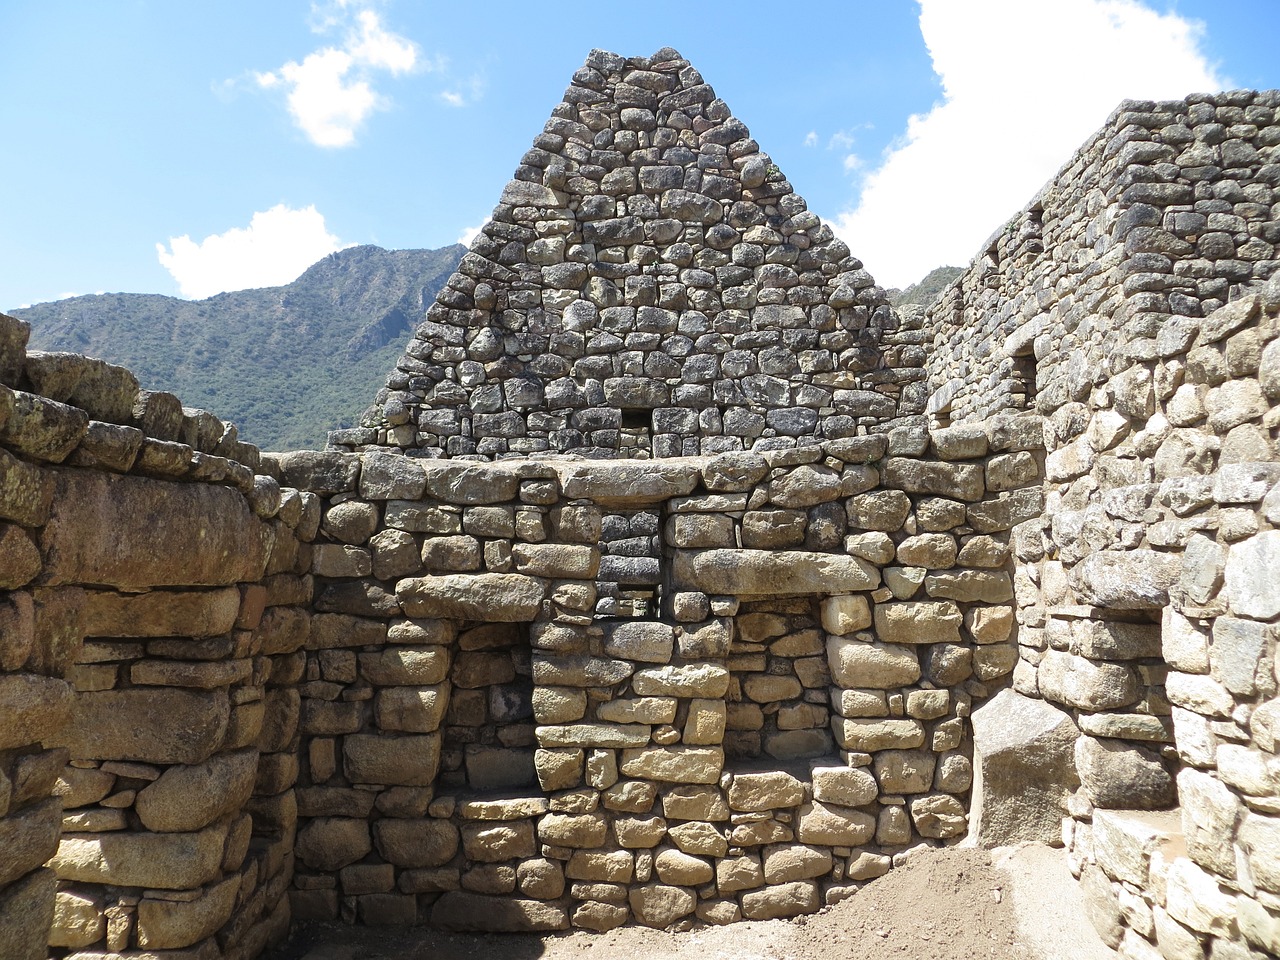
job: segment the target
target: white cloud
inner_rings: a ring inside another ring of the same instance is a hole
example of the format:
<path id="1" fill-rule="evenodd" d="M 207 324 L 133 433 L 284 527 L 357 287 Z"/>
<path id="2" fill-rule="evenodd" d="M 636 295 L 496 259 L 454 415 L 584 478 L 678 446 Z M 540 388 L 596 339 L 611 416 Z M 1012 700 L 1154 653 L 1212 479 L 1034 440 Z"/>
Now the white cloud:
<path id="1" fill-rule="evenodd" d="M 845 173 L 851 173 L 863 168 L 863 161 L 859 155 L 851 153 L 844 156 L 842 163 Z"/>
<path id="2" fill-rule="evenodd" d="M 858 206 L 839 215 L 832 225 L 883 286 L 901 286 L 917 280 L 936 265 L 967 263 L 984 239 L 1033 196 L 1124 98 L 1169 99 L 1225 85 L 1198 47 L 1203 25 L 1172 14 L 1160 14 L 1136 0 L 1055 0 L 1054 4 L 1016 0 L 921 0 L 921 30 L 943 89 L 943 99 L 926 114 L 910 116 L 904 137 L 888 150 L 881 165 L 866 174 Z"/>
<path id="3" fill-rule="evenodd" d="M 450 89 L 441 91 L 438 95 L 439 99 L 448 106 L 458 108 L 471 105 L 480 100 L 483 95 L 485 87 L 485 77 L 478 72 L 466 80 L 458 82 Z"/>
<path id="4" fill-rule="evenodd" d="M 817 146 L 819 140 L 817 132 L 812 130 L 804 137 L 803 145 L 808 148 L 812 148 Z"/>
<path id="5" fill-rule="evenodd" d="M 169 239 L 169 250 L 161 243 L 156 244 L 158 259 L 178 283 L 182 295 L 193 299 L 208 297 L 221 292 L 286 284 L 297 278 L 306 268 L 324 256 L 343 247 L 338 237 L 328 232 L 323 217 L 313 205 L 297 210 L 280 204 L 262 212 L 255 212 L 247 228 L 236 227 L 196 242 L 186 235 Z"/>
<path id="6" fill-rule="evenodd" d="M 469 247 L 482 230 L 484 224 L 478 224 L 480 225 L 464 227 L 458 236 L 455 242 L 462 245 Z"/>
<path id="7" fill-rule="evenodd" d="M 377 12 L 366 8 L 356 9 L 352 17 L 350 2 L 341 2 L 317 15 L 317 32 L 343 30 L 345 35 L 342 47 L 326 46 L 306 56 L 301 62 L 289 61 L 275 71 L 254 74 L 258 86 L 265 90 L 287 89 L 286 100 L 290 114 L 311 142 L 320 147 L 347 147 L 355 142 L 356 132 L 373 111 L 386 108 L 386 99 L 375 91 L 373 83 L 380 72 L 396 76 L 420 69 L 432 69 L 433 64 L 421 58 L 415 43 L 385 29 Z"/>

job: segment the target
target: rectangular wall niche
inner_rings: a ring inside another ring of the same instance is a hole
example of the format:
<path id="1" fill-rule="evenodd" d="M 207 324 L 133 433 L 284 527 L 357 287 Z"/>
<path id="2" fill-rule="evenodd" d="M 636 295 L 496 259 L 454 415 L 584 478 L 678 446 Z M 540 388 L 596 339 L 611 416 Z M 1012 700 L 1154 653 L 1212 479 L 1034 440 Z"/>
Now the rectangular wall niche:
<path id="1" fill-rule="evenodd" d="M 631 618 L 652 618 L 660 616 L 662 574 L 661 553 L 661 517 L 657 508 L 603 515 L 600 544 L 601 560 L 596 584 L 597 590 L 596 615 L 601 616 Z"/>
<path id="2" fill-rule="evenodd" d="M 640 457 L 642 452 L 646 455 L 651 452 L 652 418 L 652 411 L 648 409 L 621 409 L 619 437 L 619 450 L 623 457 Z"/>
<path id="3" fill-rule="evenodd" d="M 441 787 L 471 791 L 499 790 L 538 785 L 534 765 L 535 740 L 532 704 L 533 685 L 527 624 L 500 623 L 465 626 L 459 633 L 449 677 L 450 699 L 445 719 L 440 781 Z"/>
<path id="4" fill-rule="evenodd" d="M 735 638 L 728 663 L 731 675 L 725 743 L 726 756 L 733 762 L 785 762 L 834 755 L 837 750 L 830 729 L 829 692 L 831 681 L 816 601 L 808 597 L 743 603 L 736 621 Z"/>

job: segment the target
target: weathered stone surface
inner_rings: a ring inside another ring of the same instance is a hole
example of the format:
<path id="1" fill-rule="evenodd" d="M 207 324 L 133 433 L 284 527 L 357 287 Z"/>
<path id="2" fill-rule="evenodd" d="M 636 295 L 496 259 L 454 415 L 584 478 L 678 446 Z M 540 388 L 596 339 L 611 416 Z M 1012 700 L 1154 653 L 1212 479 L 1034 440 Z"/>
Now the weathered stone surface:
<path id="1" fill-rule="evenodd" d="M 801 843 L 838 846 L 859 846 L 869 841 L 875 831 L 875 818 L 864 811 L 830 805 L 817 801 L 802 806 L 799 811 L 797 838 Z"/>
<path id="2" fill-rule="evenodd" d="M 72 759 L 128 760 L 155 763 L 199 764 L 209 758 L 222 743 L 230 717 L 230 704 L 225 690 L 202 692 L 181 689 L 136 687 L 77 694 L 74 701 L 73 721 L 68 733 Z"/>
<path id="3" fill-rule="evenodd" d="M 1115 663 L 1099 662 L 1057 651 L 1049 651 L 1040 664 L 1038 675 L 1040 691 L 1046 699 L 1063 705 L 1095 711 L 1110 710 L 1130 705 L 1139 699 L 1141 692 L 1136 673 L 1129 667 Z"/>
<path id="4" fill-rule="evenodd" d="M 441 929 L 463 932 L 498 933 L 542 932 L 567 929 L 571 923 L 567 910 L 557 904 L 521 898 L 489 896 L 462 891 L 448 891 L 432 907 L 430 924 Z"/>
<path id="5" fill-rule="evenodd" d="M 459 849 L 459 834 L 456 827 L 444 820 L 424 819 L 409 820 L 384 818 L 374 823 L 374 836 L 378 851 L 385 860 L 400 867 L 425 868 L 439 867 L 449 862 Z"/>
<path id="6" fill-rule="evenodd" d="M 53 505 L 40 542 L 46 561 L 45 581 L 50 584 L 83 583 L 135 589 L 162 586 L 220 585 L 262 579 L 272 538 L 272 529 L 254 516 L 245 498 L 232 488 L 202 484 L 174 484 L 143 478 L 65 469 L 57 471 Z"/>
<path id="7" fill-rule="evenodd" d="M 0 749 L 9 749 L 42 742 L 55 743 L 64 742 L 64 731 L 73 714 L 74 698 L 71 686 L 63 680 L 23 673 L 0 676 L 0 712 L 6 719 L 0 726 Z"/>
<path id="8" fill-rule="evenodd" d="M 77 948 L 89 946 L 103 937 L 106 931 L 106 919 L 103 913 L 104 904 L 102 896 L 91 887 L 68 887 L 57 892 L 54 904 L 52 924 L 49 930 L 48 946 Z M 44 953 L 42 943 L 41 950 L 36 956 L 41 958 Z M 50 877 L 55 877 L 54 871 L 49 871 Z"/>
<path id="9" fill-rule="evenodd" d="M 694 912 L 697 904 L 697 896 L 692 890 L 658 883 L 649 883 L 629 889 L 629 902 L 637 922 L 644 925 L 661 929 Z"/>
<path id="10" fill-rule="evenodd" d="M 966 832 L 967 818 L 964 807 L 955 797 L 944 794 L 933 794 L 912 799 L 909 805 L 912 820 L 917 830 L 922 836 L 932 839 L 945 839 L 958 836 Z"/>
<path id="11" fill-rule="evenodd" d="M 1266 531 L 1231 547 L 1226 563 L 1223 593 L 1234 612 L 1240 615 L 1265 620 L 1280 615 L 1280 592 L 1269 574 L 1280 562 L 1280 531 Z"/>
<path id="12" fill-rule="evenodd" d="M 691 493 L 699 481 L 698 468 L 688 464 L 665 463 L 656 461 L 643 464 L 637 463 L 613 462 L 596 463 L 589 466 L 570 466 L 562 474 L 561 481 L 565 497 L 571 499 L 588 499 L 602 506 L 618 508 L 633 508 Z"/>
<path id="13" fill-rule="evenodd" d="M 814 766 L 811 771 L 813 798 L 824 803 L 846 807 L 856 807 L 873 802 L 879 791 L 876 780 L 866 768 Z"/>
<path id="14" fill-rule="evenodd" d="M 252 791 L 258 767 L 258 752 L 254 749 L 216 755 L 201 764 L 190 766 L 178 765 L 170 767 L 154 782 L 139 792 L 135 805 L 139 818 L 147 829 L 158 832 L 178 832 L 198 830 L 227 813 L 240 809 L 248 799 Z"/>
<path id="15" fill-rule="evenodd" d="M 724 752 L 720 747 L 673 746 L 625 749 L 622 754 L 619 769 L 624 776 L 674 783 L 708 784 L 717 782 L 724 765 Z"/>
<path id="16" fill-rule="evenodd" d="M 173 949 L 193 945 L 218 931 L 230 917 L 234 906 L 239 882 L 234 877 L 203 890 L 195 900 L 177 901 L 145 897 L 139 902 L 137 912 L 137 937 L 139 946 L 148 949 Z"/>
<path id="17" fill-rule="evenodd" d="M 235 624 L 240 605 L 240 591 L 232 586 L 224 589 L 204 591 L 152 591 L 141 594 L 125 594 L 103 591 L 86 591 L 83 609 L 83 629 L 86 637 L 166 637 L 170 636 L 211 637 L 227 633 Z"/>
<path id="18" fill-rule="evenodd" d="M 226 825 L 217 825 L 198 832 L 160 834 L 125 832 L 86 834 L 63 834 L 57 852 L 48 863 L 61 879 L 91 883 L 178 890 L 199 887 L 219 877 L 227 831 Z"/>
<path id="19" fill-rule="evenodd" d="M 673 578 L 677 589 L 699 591 L 710 594 L 726 594 L 750 596 L 770 596 L 848 593 L 873 589 L 880 584 L 879 572 L 870 564 L 856 557 L 828 554 L 781 551 L 744 550 L 708 550 L 691 552 L 677 550 L 673 567 Z"/>
<path id="20" fill-rule="evenodd" d="M 1100 607 L 1118 609 L 1159 609 L 1168 603 L 1168 590 L 1177 581 L 1180 571 L 1177 556 L 1145 549 L 1123 551 L 1105 551 L 1089 555 L 1071 570 L 1070 581 L 1081 602 Z"/>
<path id="21" fill-rule="evenodd" d="M 836 636 L 843 636 L 866 628 L 871 625 L 871 611 L 866 597 L 860 594 L 844 595 L 825 598 L 820 605 L 823 629 Z"/>
<path id="22" fill-rule="evenodd" d="M 806 791 L 799 780 L 787 773 L 780 771 L 736 774 L 729 787 L 728 799 L 731 809 L 738 811 L 761 811 L 784 807 L 798 806 L 805 798 Z"/>
<path id="23" fill-rule="evenodd" d="M 536 617 L 547 588 L 547 582 L 543 579 L 516 574 L 484 573 L 472 575 L 452 575 L 399 581 L 396 586 L 396 597 L 407 615 L 414 617 L 511 622 L 530 621 Z"/>
<path id="24" fill-rule="evenodd" d="M 358 660 L 361 676 L 370 683 L 379 686 L 426 685 L 440 683 L 448 676 L 450 661 L 448 647 L 430 645 L 426 646 L 389 646 L 377 652 L 361 653 Z"/>
<path id="25" fill-rule="evenodd" d="M 16 458 L 4 450 L 0 450 L 0 518 L 11 520 L 28 527 L 40 527 L 48 517 L 54 494 L 54 479 L 51 472 Z"/>
<path id="26" fill-rule="evenodd" d="M 886 749 L 909 749 L 921 746 L 924 741 L 924 726 L 918 721 L 913 719 L 841 718 L 833 723 L 837 742 L 846 750 L 869 752 Z"/>
<path id="27" fill-rule="evenodd" d="M 876 604 L 874 614 L 876 635 L 887 644 L 915 644 L 960 643 L 959 627 L 964 620 L 957 605 L 948 600 Z"/>
<path id="28" fill-rule="evenodd" d="M 981 845 L 991 847 L 1027 841 L 1053 842 L 1059 837 L 1062 817 L 1066 814 L 1066 800 L 1079 782 L 1075 769 L 1074 744 L 1079 735 L 1071 716 L 1044 701 L 1025 697 L 1011 690 L 1003 690 L 972 714 L 975 760 L 972 821 L 974 835 Z"/>
<path id="29" fill-rule="evenodd" d="M 43 869 L 34 871 L 5 889 L 0 896 L 0 929 L 5 932 L 4 954 L 13 960 L 43 960 L 48 954 L 46 947 L 47 935 L 54 912 L 56 878 L 53 870 Z"/>
<path id="30" fill-rule="evenodd" d="M 710 698 L 723 697 L 728 688 L 730 676 L 726 668 L 716 663 L 693 663 L 678 666 L 644 667 L 635 671 L 632 680 L 633 689 L 639 696 L 677 696 Z"/>
<path id="31" fill-rule="evenodd" d="M 1081 736 L 1075 746 L 1075 763 L 1083 787 L 1094 806 L 1107 809 L 1157 810 L 1172 806 L 1176 795 L 1174 781 L 1157 756 L 1152 751 L 1120 741 Z"/>
<path id="32" fill-rule="evenodd" d="M 741 895 L 743 917 L 753 920 L 763 920 L 784 918 L 817 912 L 823 906 L 817 883 L 800 881 L 780 884 L 746 892 Z"/>
<path id="33" fill-rule="evenodd" d="M 61 827 L 61 802 L 57 799 L 50 799 L 27 806 L 0 819 L 0 886 L 11 883 L 41 865 L 56 851 Z"/>
<path id="34" fill-rule="evenodd" d="M 354 783 L 382 784 L 412 786 L 431 786 L 438 771 L 440 759 L 440 736 L 436 735 L 406 735 L 391 737 L 381 737 L 374 735 L 349 735 L 343 738 L 344 769 L 349 780 Z"/>
<path id="35" fill-rule="evenodd" d="M 931 462 L 891 457 L 884 464 L 883 471 L 884 485 L 911 493 L 939 494 L 967 501 L 981 500 L 985 489 L 983 466 L 976 464 L 956 464 L 941 462 Z"/>
<path id="36" fill-rule="evenodd" d="M 918 656 L 912 647 L 867 642 L 839 636 L 829 636 L 826 643 L 827 660 L 834 682 L 843 687 L 888 689 L 910 685 L 920 678 L 921 670 Z"/>
<path id="37" fill-rule="evenodd" d="M 397 731 L 417 733 L 428 733 L 437 730 L 442 722 L 448 705 L 449 696 L 448 687 L 438 685 L 434 686 L 406 686 L 389 687 L 378 691 L 375 700 L 375 716 L 380 730 L 387 731 Z"/>

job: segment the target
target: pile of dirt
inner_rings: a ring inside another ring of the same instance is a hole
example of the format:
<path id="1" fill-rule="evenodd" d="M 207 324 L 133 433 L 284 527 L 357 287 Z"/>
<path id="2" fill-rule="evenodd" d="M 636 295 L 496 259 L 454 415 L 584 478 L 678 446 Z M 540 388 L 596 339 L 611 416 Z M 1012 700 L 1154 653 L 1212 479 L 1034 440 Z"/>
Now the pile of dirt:
<path id="1" fill-rule="evenodd" d="M 1102 945 L 1085 920 L 1076 889 L 1058 851 L 1033 847 L 996 852 L 956 847 L 917 855 L 848 899 L 815 915 L 790 920 L 756 921 L 673 933 L 632 926 L 600 934 L 576 932 L 554 935 L 461 935 L 420 928 L 370 930 L 336 924 L 315 924 L 301 928 L 273 960 L 629 960 L 884 960 L 1080 960 L 1116 956 Z"/>

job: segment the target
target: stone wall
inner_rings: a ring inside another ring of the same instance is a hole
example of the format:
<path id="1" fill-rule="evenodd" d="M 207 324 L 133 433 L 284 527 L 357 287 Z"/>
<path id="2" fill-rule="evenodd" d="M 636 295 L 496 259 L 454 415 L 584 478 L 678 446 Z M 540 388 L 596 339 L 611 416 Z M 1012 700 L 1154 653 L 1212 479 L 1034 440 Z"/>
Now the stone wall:
<path id="1" fill-rule="evenodd" d="M 431 308 L 360 428 L 335 433 L 330 441 L 350 451 L 377 444 L 429 456 L 496 458 L 571 451 L 584 456 L 650 458 L 794 446 L 796 437 L 842 438 L 894 416 L 903 388 L 919 404 L 920 357 L 885 339 L 897 321 L 870 275 L 814 213 L 699 73 L 673 49 L 643 59 L 593 51 L 514 173 L 490 219 Z"/>
<path id="2" fill-rule="evenodd" d="M 294 829 L 295 731 L 301 654 L 289 656 L 307 634 L 310 559 L 302 545 L 319 520 L 317 495 L 284 488 L 258 472 L 258 452 L 207 412 L 184 409 L 172 395 L 142 391 L 129 371 L 77 355 L 26 353 L 27 325 L 0 316 L 0 718 L 0 920 L 6 957 L 77 956 L 253 957 L 288 929 Z"/>
<path id="3" fill-rule="evenodd" d="M 935 422 L 975 421 L 999 409 L 1031 407 L 1045 419 L 1045 512 L 1014 531 L 1019 657 L 1012 688 L 974 718 L 979 774 L 1012 786 L 986 789 L 977 831 L 988 843 L 1020 838 L 1011 811 L 1066 808 L 1064 835 L 1101 934 L 1126 956 L 1200 957 L 1232 950 L 1280 951 L 1280 890 L 1275 881 L 1279 788 L 1270 718 L 1275 702 L 1274 630 L 1276 589 L 1269 571 L 1277 467 L 1272 360 L 1280 287 L 1275 279 L 1279 233 L 1276 92 L 1236 92 L 1172 103 L 1127 103 L 1020 215 L 1013 219 L 924 319 L 934 333 L 928 410 Z M 1053 774 L 1040 779 L 1011 757 L 1017 750 Z"/>
<path id="4" fill-rule="evenodd" d="M 1039 421 L 1033 417 L 927 433 L 918 423 L 885 435 L 829 441 L 795 449 L 639 464 L 524 460 L 488 465 L 414 459 L 383 452 L 279 455 L 275 464 L 285 484 L 324 490 L 326 507 L 312 556 L 317 593 L 303 684 L 295 916 L 386 923 L 425 921 L 457 929 L 607 929 L 629 921 L 662 927 L 691 914 L 711 923 L 809 913 L 848 894 L 914 846 L 951 841 L 965 833 L 971 776 L 968 713 L 1016 664 L 1007 530 L 1039 512 Z M 654 516 L 661 587 L 642 616 L 597 615 L 606 516 Z"/>
<path id="5" fill-rule="evenodd" d="M 1028 409 L 1033 401 L 1046 415 L 1068 403 L 1087 401 L 1091 390 L 1135 363 L 1152 361 L 1158 354 L 1157 337 L 1187 339 L 1201 319 L 1226 302 L 1233 285 L 1270 277 L 1277 270 L 1280 227 L 1274 191 L 1280 180 L 1275 147 L 1280 144 L 1280 91 L 1237 91 L 1167 103 L 1126 101 L 1032 201 L 991 237 L 970 268 L 927 312 L 932 347 L 927 364 L 930 413 L 946 421 L 978 420 L 1002 409 Z"/>

